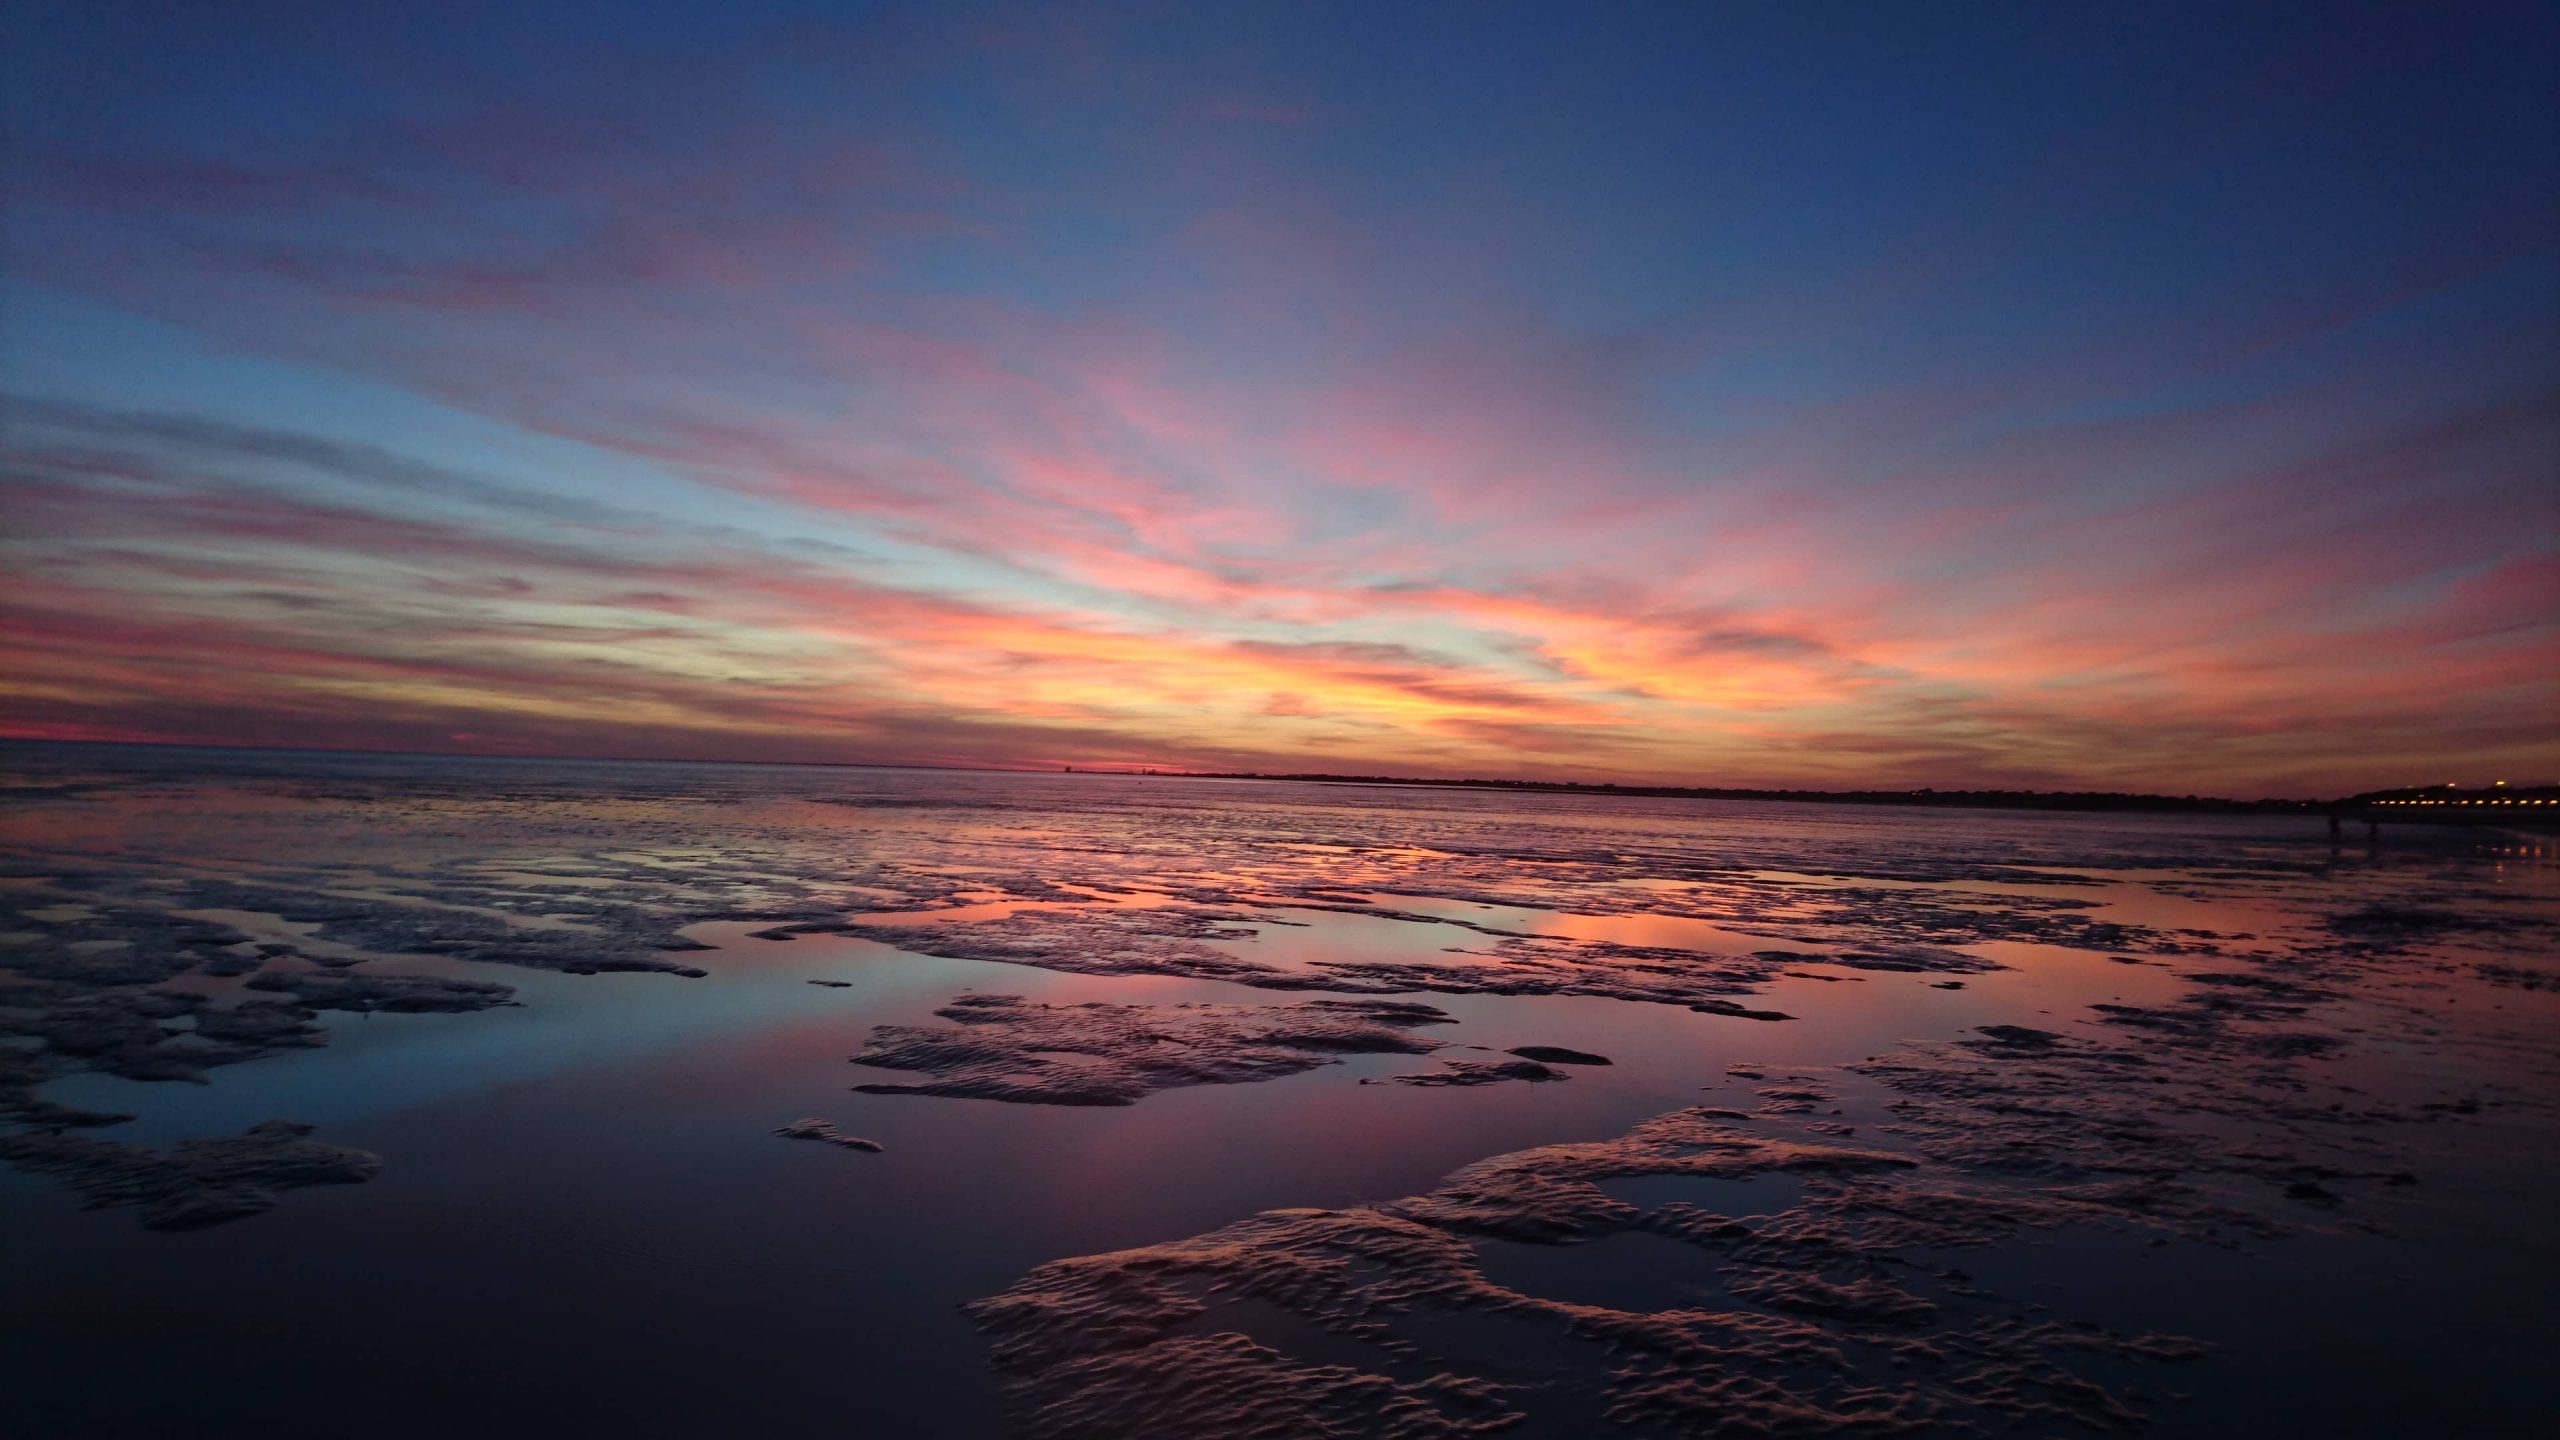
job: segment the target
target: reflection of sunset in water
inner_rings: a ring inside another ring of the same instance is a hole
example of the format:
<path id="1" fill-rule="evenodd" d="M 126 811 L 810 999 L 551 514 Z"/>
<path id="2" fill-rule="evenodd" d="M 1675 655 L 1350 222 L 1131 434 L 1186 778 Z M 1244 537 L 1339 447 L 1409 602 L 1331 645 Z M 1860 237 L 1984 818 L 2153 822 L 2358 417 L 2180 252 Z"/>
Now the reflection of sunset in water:
<path id="1" fill-rule="evenodd" d="M 175 1249 L 134 1250 L 128 1211 L 83 1212 L 57 1178 L 7 1171 L 0 1192 L 30 1257 L 10 1284 L 64 1320 L 33 1341 L 45 1364 L 72 1375 L 122 1322 L 69 1296 L 232 1292 L 291 1255 L 328 1273 L 146 1363 L 230 1366 L 349 1327 L 434 1357 L 459 1333 L 546 1350 L 676 1412 L 716 1391 L 782 1429 L 804 1421 L 858 1351 L 869 1405 L 916 1427 L 991 1434 L 992 1411 L 954 1420 L 950 1394 L 982 1382 L 982 1344 L 958 1313 L 1051 1262 L 1210 1234 L 1262 1211 L 1425 1202 L 1445 1175 L 1499 1154 L 1608 1141 L 1696 1105 L 1797 1146 L 1878 1147 L 1923 1159 L 1922 1180 L 1862 1179 L 1880 1206 L 1975 1191 L 2029 1204 L 2044 1166 L 2121 1162 L 2158 1196 L 2074 1222 L 2030 1293 L 2070 1315 L 2205 1337 L 2239 1359 L 2180 1375 L 2205 1393 L 2269 1392 L 2314 1415 L 2343 1326 L 2421 1352 L 2451 1342 L 2409 1327 L 2504 1292 L 2546 1172 L 2560 992 L 2546 987 L 2560 866 L 2540 841 L 2443 832 L 2334 845 L 2314 820 L 1990 814 L 1041 776 L 163 752 L 20 752 L 0 836 L 12 863 L 0 960 L 24 998 L 98 963 L 171 972 L 78 995 L 168 994 L 194 1021 L 284 993 L 245 987 L 322 971 L 505 984 L 514 1003 L 456 1014 L 322 1011 L 303 1022 L 327 1044 L 226 1056 L 181 1021 L 120 1049 L 46 1059 L 45 1102 L 138 1117 L 94 1134 L 151 1147 L 288 1117 L 383 1158 L 367 1184 L 277 1193 L 274 1211 Z M 1664 1238 L 1521 1257 L 1480 1246 L 1487 1282 L 1644 1298 Z M 1844 1193 L 1829 1180 L 1609 1180 L 1641 1204 L 1718 1195 L 1817 1227 Z M 1358 1000 L 1434 1006 L 1403 1053 L 1338 1050 L 1293 1008 Z M 690 1379 L 631 1373 L 632 1319 L 674 1308 L 753 1346 L 695 1354 Z M 2181 1229 L 2246 1216 L 2258 1258 L 2190 1262 Z M 2010 1275 L 2021 1238 L 1944 1219 L 1976 1274 Z M 2390 1263 L 2387 1243 L 2418 1246 L 2427 1268 L 2360 1299 L 2337 1279 Z M 1675 1266 L 1712 1304 L 1781 1315 L 1720 1279 L 1735 1257 Z M 497 1320 L 475 1299 L 498 1258 L 541 1288 Z M 870 1155 L 773 1138 L 803 1115 L 884 1147 Z M 1476 1083 L 1522 1050 L 1608 1060 L 1547 1066 L 1541 1080 Z M 2218 1327 L 2243 1312 L 2303 1337 L 2290 1359 Z M 210 1084 L 154 1084 L 124 1075 L 191 1055 Z M 2147 1266 L 2181 1276 L 2185 1304 L 2131 1298 Z M 1130 1104 L 969 1099 L 974 1076 L 1019 1097 L 1122 1095 Z M 2260 1295 L 2322 1293 L 2321 1313 L 2268 1316 Z M 2086 1111 L 2121 1150 L 2046 1130 Z M 892 1033 L 911 1069 L 847 1063 Z M 265 1402 L 207 1378 L 215 1403 L 245 1418 Z M 2043 1090 L 1978 1094 L 1983 1076 L 2030 1076 Z M 2121 1227 L 2180 1236 L 2162 1261 Z M 1267 1032 L 1258 1070 L 1222 1048 Z M 2357 1237 L 2368 1215 L 2404 1239 Z M 1246 1247 L 1234 1264 L 1296 1264 Z M 1458 1344 L 1417 1318 L 1416 1343 Z"/>

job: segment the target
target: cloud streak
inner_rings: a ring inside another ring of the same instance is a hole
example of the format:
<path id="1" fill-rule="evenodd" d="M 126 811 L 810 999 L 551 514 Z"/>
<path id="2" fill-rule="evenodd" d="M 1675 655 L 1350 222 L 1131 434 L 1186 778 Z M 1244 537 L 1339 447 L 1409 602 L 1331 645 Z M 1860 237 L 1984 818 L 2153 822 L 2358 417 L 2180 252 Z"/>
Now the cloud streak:
<path id="1" fill-rule="evenodd" d="M 1456 90 L 1416 63 L 1447 36 L 1242 34 L 1172 13 L 1099 9 L 1066 22 L 934 11 L 837 24 L 750 7 L 720 25 L 641 18 L 611 47 L 427 16 L 204 30 L 65 12 L 35 26 L 8 177 L 23 201 L 8 287 L 48 317 L 10 339 L 0 649 L 7 733 L 793 759 L 1277 768 L 1780 784 L 2041 783 L 2266 793 L 2397 783 L 2462 763 L 2560 774 L 2560 366 L 2547 341 L 2560 316 L 2560 169 L 2495 140 L 2532 68 L 2441 35 L 2442 80 L 2349 64 L 2317 95 L 2265 97 L 2241 63 L 2287 37 L 2235 30 L 2228 59 L 2121 35 L 2132 77 L 1989 44 L 1965 103 L 1876 55 L 1835 55 L 1937 142 L 1828 120 L 1836 92 L 1720 56 L 1795 53 L 1805 33 L 1522 36 Z M 2359 107 L 2391 107 L 2396 141 L 2358 167 L 2329 153 Z M 248 54 L 306 83 L 247 94 L 220 78 Z M 2088 165 L 2192 133 L 2192 164 Z M 2159 108 L 2183 65 L 2216 125 Z M 2039 99 L 2057 62 L 2085 92 L 2058 117 Z M 1535 125 L 1487 96 L 1542 95 Z"/>

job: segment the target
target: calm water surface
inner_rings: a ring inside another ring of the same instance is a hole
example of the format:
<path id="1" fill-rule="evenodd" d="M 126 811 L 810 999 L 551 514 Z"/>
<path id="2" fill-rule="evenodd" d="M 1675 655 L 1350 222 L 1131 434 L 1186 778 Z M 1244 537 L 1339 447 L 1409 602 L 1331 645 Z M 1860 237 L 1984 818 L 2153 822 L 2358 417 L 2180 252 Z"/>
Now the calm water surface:
<path id="1" fill-rule="evenodd" d="M 1468 1161 L 1537 1144 L 1606 1137 L 1670 1108 L 1749 1100 L 1743 1066 L 1777 1077 L 2004 1023 L 2070 1032 L 2100 1003 L 2165 1006 L 2190 989 L 2186 974 L 2295 942 L 2382 892 L 2433 886 L 2494 926 L 2413 941 L 2406 981 L 2355 999 L 2425 1025 L 2374 1026 L 2330 1063 L 2371 1095 L 2417 1101 L 2485 1087 L 2514 1098 L 2405 1143 L 2423 1183 L 2360 1203 L 2351 1223 L 2228 1249 L 2067 1234 L 1965 1255 L 1973 1275 L 2116 1325 L 2200 1335 L 2217 1354 L 2168 1378 L 2161 1432 L 2501 1433 L 2553 1398 L 2538 1369 L 2560 1331 L 2553 1238 L 2552 991 L 2480 982 L 2472 953 L 2521 964 L 2514 926 L 2560 915 L 2553 847 L 2530 837 L 2437 833 L 2334 846 L 2313 821 L 1886 810 L 1071 776 L 17 747 L 0 750 L 12 886 L 214 878 L 439 914 L 464 909 L 530 931 L 595 925 L 594 902 L 671 915 L 824 909 L 902 927 L 1191 902 L 1214 889 L 1252 932 L 1208 943 L 1281 970 L 1378 960 L 1428 965 L 1516 934 L 1733 957 L 1780 948 L 1813 955 L 1743 999 L 1794 1019 L 1751 1021 L 1597 995 L 1408 994 L 1456 1017 L 1438 1037 L 1492 1048 L 1562 1044 L 1613 1058 L 1560 1084 L 1435 1088 L 1363 1083 L 1428 1067 L 1413 1056 L 1360 1056 L 1268 1082 L 1170 1090 L 1115 1109 L 862 1094 L 852 1056 L 875 1024 L 919 1024 L 971 989 L 1059 1002 L 1278 1004 L 1311 997 L 1207 979 L 1089 974 L 916 953 L 848 932 L 760 940 L 767 918 L 684 920 L 704 975 L 574 974 L 344 944 L 274 908 L 213 907 L 242 932 L 395 973 L 459 975 L 514 985 L 520 1005 L 470 1014 L 325 1014 L 329 1044 L 215 1069 L 201 1086 L 67 1074 L 43 1097 L 137 1117 L 101 1135 L 151 1147 L 285 1117 L 385 1158 L 371 1183 L 288 1191 L 268 1214 L 201 1232 L 156 1233 L 44 1176 L 0 1169 L 0 1383 L 17 1434 L 421 1434 L 575 1426 L 581 1432 L 995 1436 L 1003 1422 L 983 1345 L 959 1310 L 1045 1261 L 1190 1236 L 1271 1207 L 1346 1205 L 1420 1192 Z M 1731 1303 L 1710 1266 L 1648 1235 L 1565 1249 L 1486 1241 L 1486 1273 L 1528 1293 L 1637 1309 Z M 2003 965 L 1940 989 L 1941 976 L 1826 965 L 1819 956 L 1875 945 L 1882 926 Z M 1764 1176 L 1695 1202 L 1736 1216 L 1786 1208 L 1793 1180 Z M 883 1144 L 876 1156 L 774 1138 L 773 1127 L 810 1114 Z M 2184 935 L 2193 952 L 2121 958 L 2091 921 Z M 1988 935 L 1960 917 L 2061 916 L 2060 929 Z M 1612 1181 L 1640 1203 L 1719 1181 Z M 45 920 L 20 918 L 9 944 L 42 945 Z M 189 974 L 170 984 L 224 994 L 239 982 Z M 1843 1108 L 1880 1102 L 1843 1079 Z"/>

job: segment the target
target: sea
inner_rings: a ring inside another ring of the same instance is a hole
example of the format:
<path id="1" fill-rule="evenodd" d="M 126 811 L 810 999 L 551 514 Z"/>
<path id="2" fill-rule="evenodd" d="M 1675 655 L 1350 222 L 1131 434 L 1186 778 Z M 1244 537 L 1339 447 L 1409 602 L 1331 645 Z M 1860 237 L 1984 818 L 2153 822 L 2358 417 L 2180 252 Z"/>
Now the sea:
<path id="1" fill-rule="evenodd" d="M 16 1436 L 601 1434 L 670 1435 L 1728 1434 L 1804 1433 L 2525 1434 L 2560 1414 L 2547 1360 L 2560 1343 L 2560 842 L 2534 833 L 2396 825 L 2334 837 L 2317 817 L 2030 813 L 1191 778 L 14 743 L 0 750 L 0 1044 L 25 1085 L 0 1143 L 0 1392 Z M 264 1169 L 195 1147 L 276 1120 L 371 1161 Z M 807 1119 L 876 1149 L 776 1134 Z"/>

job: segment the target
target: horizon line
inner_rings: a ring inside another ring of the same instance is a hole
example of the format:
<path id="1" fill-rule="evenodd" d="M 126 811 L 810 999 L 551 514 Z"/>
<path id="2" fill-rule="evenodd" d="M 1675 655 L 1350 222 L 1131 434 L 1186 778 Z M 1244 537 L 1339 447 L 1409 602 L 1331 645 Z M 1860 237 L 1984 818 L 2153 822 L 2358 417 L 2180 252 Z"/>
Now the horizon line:
<path id="1" fill-rule="evenodd" d="M 385 756 L 405 758 L 482 759 L 586 763 L 767 766 L 781 768 L 899 769 L 982 774 L 1079 774 L 1400 786 L 1616 793 L 1636 798 L 1729 798 L 1743 800 L 1792 796 L 1856 797 L 2006 795 L 2051 798 L 2079 796 L 2161 801 L 2194 806 L 2316 806 L 2340 803 L 2362 795 L 2441 787 L 2424 785 L 2382 786 L 2337 797 L 2263 796 L 2255 798 L 2157 791 L 1979 786 L 1854 786 L 1833 788 L 1799 785 L 1700 784 L 1671 781 L 1602 781 L 1311 772 L 1218 771 L 1128 761 L 1085 766 L 1037 764 L 972 764 L 866 760 L 793 760 L 726 757 L 540 753 L 202 741 L 142 740 L 0 734 L 0 745 L 110 746 L 127 749 L 244 751 L 254 753 Z M 2520 789 L 2547 788 L 2556 782 L 2527 782 L 2519 787 L 2501 779 L 2491 785 Z"/>

